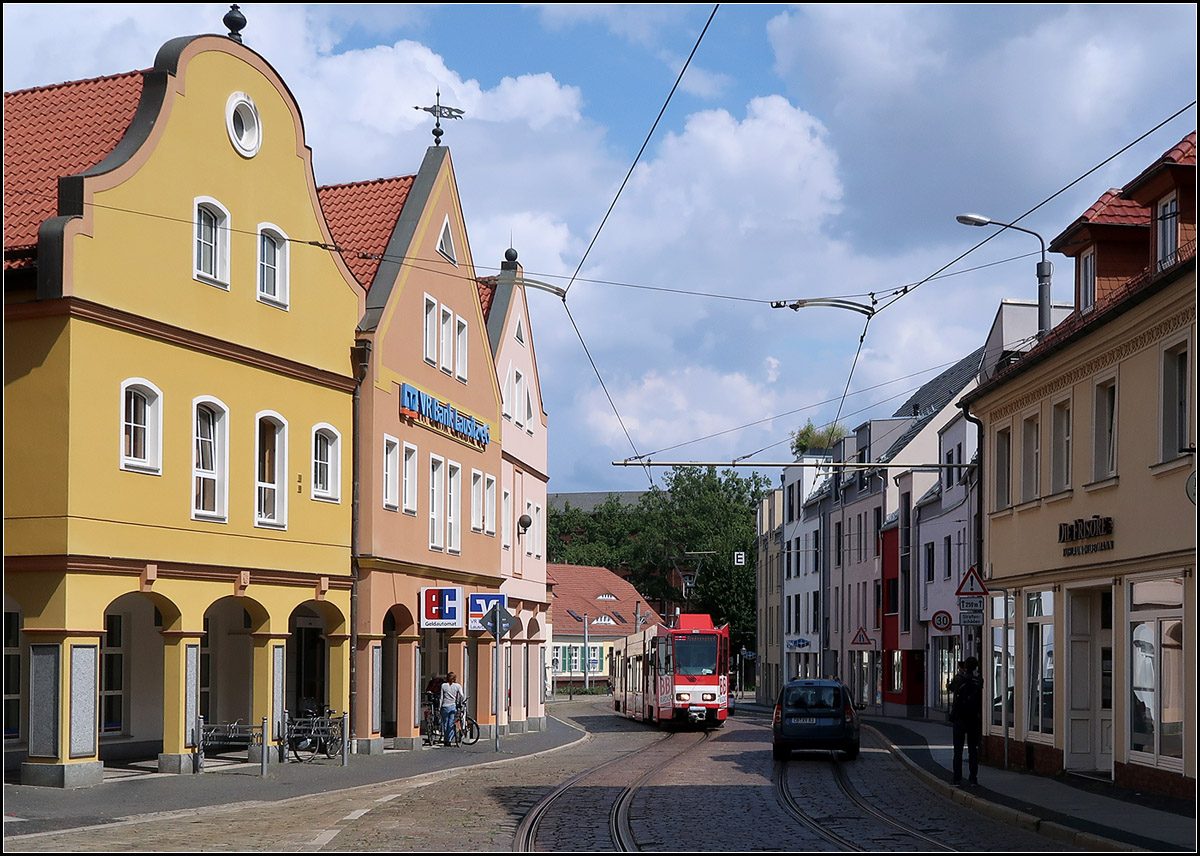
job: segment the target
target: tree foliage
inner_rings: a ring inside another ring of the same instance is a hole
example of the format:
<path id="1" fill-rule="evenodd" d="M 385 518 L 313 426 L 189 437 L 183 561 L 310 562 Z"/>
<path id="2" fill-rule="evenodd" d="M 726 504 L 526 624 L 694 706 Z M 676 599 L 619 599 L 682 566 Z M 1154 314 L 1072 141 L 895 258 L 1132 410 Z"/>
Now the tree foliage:
<path id="1" fill-rule="evenodd" d="M 849 433 L 846 427 L 839 423 L 832 423 L 818 428 L 810 418 L 803 427 L 790 433 L 791 441 L 790 447 L 794 455 L 799 456 L 811 449 L 828 449 Z"/>
<path id="2" fill-rule="evenodd" d="M 612 570 L 627 569 L 632 584 L 647 600 L 683 603 L 683 594 L 675 583 L 677 562 L 688 553 L 697 554 L 684 561 L 694 568 L 699 561 L 699 574 L 687 608 L 694 612 L 708 612 L 717 623 L 730 623 L 733 648 L 754 647 L 756 610 L 756 508 L 770 482 L 757 473 L 745 478 L 728 469 L 718 474 L 715 468 L 675 467 L 663 478 L 664 488 L 653 488 L 642 496 L 636 506 L 623 506 L 614 495 L 590 514 L 570 507 L 550 514 L 548 521 L 548 549 L 551 562 L 604 566 Z M 745 565 L 734 565 L 736 553 L 744 553 Z"/>

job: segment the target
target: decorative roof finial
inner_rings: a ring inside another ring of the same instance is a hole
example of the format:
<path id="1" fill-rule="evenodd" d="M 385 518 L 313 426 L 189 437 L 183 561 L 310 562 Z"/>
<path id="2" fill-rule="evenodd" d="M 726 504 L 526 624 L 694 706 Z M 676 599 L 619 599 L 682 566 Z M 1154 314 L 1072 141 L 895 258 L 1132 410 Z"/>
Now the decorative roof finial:
<path id="1" fill-rule="evenodd" d="M 226 13 L 223 19 L 223 23 L 230 31 L 227 36 L 237 42 L 242 44 L 242 38 L 240 32 L 246 25 L 247 21 L 244 15 L 241 13 L 237 4 L 231 4 L 230 11 Z"/>
<path id="2" fill-rule="evenodd" d="M 440 126 L 440 118 L 455 119 L 461 119 L 464 114 L 464 110 L 440 105 L 440 87 L 437 88 L 435 106 L 425 107 L 414 106 L 414 109 L 421 110 L 428 112 L 435 116 L 435 127 L 432 131 L 435 141 L 435 146 L 440 146 L 440 139 L 444 132 Z"/>

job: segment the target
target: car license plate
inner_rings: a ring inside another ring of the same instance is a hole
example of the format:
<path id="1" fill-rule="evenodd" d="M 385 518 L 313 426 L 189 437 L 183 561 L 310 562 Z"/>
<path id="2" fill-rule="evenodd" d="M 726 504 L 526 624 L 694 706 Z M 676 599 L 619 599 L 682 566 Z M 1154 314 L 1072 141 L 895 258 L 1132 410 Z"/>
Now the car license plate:
<path id="1" fill-rule="evenodd" d="M 802 725 L 809 724 L 816 724 L 817 721 L 815 717 L 792 717 L 788 720 L 790 724 Z"/>

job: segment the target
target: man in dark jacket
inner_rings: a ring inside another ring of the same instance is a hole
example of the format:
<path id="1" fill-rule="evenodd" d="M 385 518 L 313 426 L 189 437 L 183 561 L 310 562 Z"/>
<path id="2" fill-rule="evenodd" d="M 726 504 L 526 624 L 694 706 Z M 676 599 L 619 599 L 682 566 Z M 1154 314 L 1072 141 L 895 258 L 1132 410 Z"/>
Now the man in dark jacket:
<path id="1" fill-rule="evenodd" d="M 963 746 L 965 740 L 968 749 L 969 785 L 977 785 L 979 744 L 981 740 L 983 684 L 981 677 L 977 674 L 978 660 L 973 656 L 959 663 L 959 672 L 951 681 L 948 688 L 952 699 L 949 718 L 953 725 L 953 761 L 952 772 L 954 785 L 961 785 Z"/>

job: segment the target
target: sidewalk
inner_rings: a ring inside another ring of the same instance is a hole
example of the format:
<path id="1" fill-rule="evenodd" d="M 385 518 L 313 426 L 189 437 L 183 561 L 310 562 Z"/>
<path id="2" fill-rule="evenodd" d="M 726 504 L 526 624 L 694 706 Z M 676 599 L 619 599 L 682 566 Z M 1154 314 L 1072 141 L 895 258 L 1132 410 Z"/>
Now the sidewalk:
<path id="1" fill-rule="evenodd" d="M 981 764 L 979 774 L 980 786 L 961 788 L 950 785 L 953 750 L 951 725 L 947 722 L 864 715 L 863 724 L 876 730 L 913 771 L 937 790 L 949 795 L 952 799 L 994 818 L 1036 830 L 1052 838 L 1086 849 L 1174 851 L 1196 852 L 1195 806 L 1178 800 L 1148 795 L 1078 776 L 1053 777 L 1003 770 Z"/>
<path id="2" fill-rule="evenodd" d="M 546 731 L 501 737 L 497 754 L 494 738 L 483 738 L 475 746 L 452 749 L 440 748 L 353 757 L 348 768 L 328 759 L 309 764 L 272 765 L 266 778 L 259 777 L 257 764 L 232 764 L 216 770 L 220 763 L 212 759 L 213 772 L 198 776 L 158 775 L 149 764 L 106 768 L 105 785 L 87 789 L 67 790 L 4 784 L 4 836 L 14 836 L 119 822 L 130 816 L 154 812 L 188 811 L 202 815 L 204 808 L 241 803 L 260 805 L 306 794 L 329 792 L 398 779 L 438 779 L 454 768 L 502 763 L 546 753 L 586 738 L 579 730 L 551 717 Z M 880 734 L 892 752 L 931 787 L 954 800 L 992 818 L 1031 829 L 1084 850 L 1134 850 L 1195 852 L 1196 830 L 1193 804 L 1146 795 L 1078 777 L 1047 777 L 980 766 L 980 787 L 957 788 L 950 785 L 951 729 L 945 722 L 864 715 L 863 726 Z M 735 715 L 771 715 L 769 707 L 739 701 Z M 110 782 L 118 786 L 120 797 L 115 799 Z M 568 708 L 572 703 L 563 701 L 550 705 Z M 584 696 L 575 705 L 588 703 Z"/>
<path id="3" fill-rule="evenodd" d="M 1196 852 L 1195 804 L 1133 791 L 1112 784 L 1075 776 L 1053 777 L 1005 770 L 980 764 L 979 787 L 956 787 L 950 783 L 953 752 L 952 729 L 948 722 L 862 714 L 863 726 L 875 730 L 911 771 L 945 796 L 992 818 L 1020 826 L 1085 850 L 1131 851 L 1135 850 Z M 739 701 L 737 709 L 770 715 L 773 709 L 755 702 Z"/>

